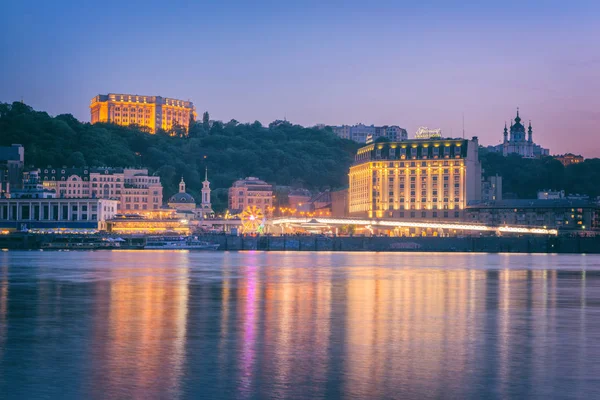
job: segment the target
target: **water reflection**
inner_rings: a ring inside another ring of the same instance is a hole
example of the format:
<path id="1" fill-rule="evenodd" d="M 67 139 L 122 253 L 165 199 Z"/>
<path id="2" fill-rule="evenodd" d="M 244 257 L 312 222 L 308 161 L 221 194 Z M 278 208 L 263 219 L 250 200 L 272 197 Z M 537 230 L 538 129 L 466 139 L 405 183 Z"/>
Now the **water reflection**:
<path id="1" fill-rule="evenodd" d="M 7 330 L 7 320 L 8 298 L 9 289 L 8 280 L 8 256 L 6 252 L 2 252 L 0 255 L 2 261 L 0 265 L 0 363 L 3 356 L 4 345 L 6 340 Z"/>
<path id="2" fill-rule="evenodd" d="M 452 255 L 307 253 L 272 253 L 100 252 L 67 254 L 59 264 L 42 254 L 8 253 L 0 270 L 0 393 L 25 394 L 18 389 L 26 386 L 32 394 L 56 394 L 68 387 L 72 397 L 139 398 L 372 398 L 490 398 L 599 397 L 600 351 L 600 258 L 587 256 Z M 53 368 L 53 360 L 62 359 L 63 371 Z M 33 265 L 31 269 L 18 269 L 20 265 Z"/>
<path id="3" fill-rule="evenodd" d="M 111 396 L 118 396 L 123 387 L 131 387 L 128 397 L 143 398 L 149 393 L 159 393 L 170 396 L 181 395 L 180 383 L 185 360 L 186 329 L 188 305 L 188 254 L 183 252 L 158 252 L 150 259 L 140 259 L 135 252 L 120 253 L 114 252 L 108 260 L 111 264 L 121 263 L 126 266 L 110 270 L 110 285 L 106 287 L 100 285 L 95 294 L 94 304 L 100 305 L 108 303 L 107 307 L 97 306 L 94 321 L 94 341 L 92 362 L 94 366 L 93 387 L 102 387 Z"/>

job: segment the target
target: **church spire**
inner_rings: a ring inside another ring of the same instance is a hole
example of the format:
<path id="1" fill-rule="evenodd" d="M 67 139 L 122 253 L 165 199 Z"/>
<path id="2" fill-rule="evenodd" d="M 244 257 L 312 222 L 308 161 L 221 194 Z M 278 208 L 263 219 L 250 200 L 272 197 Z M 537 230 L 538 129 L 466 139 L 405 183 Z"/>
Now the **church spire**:
<path id="1" fill-rule="evenodd" d="M 182 175 L 179 185 L 179 192 L 181 193 L 185 193 L 186 186 Z"/>
<path id="2" fill-rule="evenodd" d="M 517 106 L 517 114 L 515 120 L 515 125 L 518 125 L 520 123 L 521 119 L 519 115 L 519 109 Z"/>
<path id="3" fill-rule="evenodd" d="M 528 133 L 528 142 L 530 143 L 534 142 L 532 140 L 532 131 L 531 120 L 529 120 Z"/>
<path id="4" fill-rule="evenodd" d="M 205 182 L 209 181 L 208 180 L 207 173 L 207 167 L 205 167 Z"/>
<path id="5" fill-rule="evenodd" d="M 505 120 L 504 134 L 503 132 L 504 136 L 504 143 L 508 142 L 508 131 L 506 122 Z"/>

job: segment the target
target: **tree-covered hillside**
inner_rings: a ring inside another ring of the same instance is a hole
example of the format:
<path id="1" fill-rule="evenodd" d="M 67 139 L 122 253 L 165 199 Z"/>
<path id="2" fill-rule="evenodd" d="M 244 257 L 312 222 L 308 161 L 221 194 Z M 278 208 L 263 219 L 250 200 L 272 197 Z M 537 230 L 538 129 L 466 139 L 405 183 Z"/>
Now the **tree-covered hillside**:
<path id="1" fill-rule="evenodd" d="M 315 190 L 347 186 L 347 174 L 354 155 L 360 144 L 341 139 L 327 129 L 305 128 L 282 121 L 275 122 L 266 127 L 257 122 L 250 124 L 241 124 L 234 120 L 227 123 L 210 122 L 208 114 L 192 126 L 187 137 L 180 128 L 170 134 L 163 132 L 152 135 L 134 127 L 123 127 L 115 125 L 82 123 L 70 115 L 50 116 L 21 103 L 10 104 L 0 103 L 0 147 L 18 143 L 25 146 L 26 164 L 38 167 L 52 166 L 143 166 L 162 177 L 165 199 L 177 191 L 177 185 L 181 176 L 185 178 L 189 191 L 196 197 L 201 189 L 205 165 L 209 170 L 209 177 L 213 191 L 213 201 L 218 211 L 227 207 L 227 190 L 234 180 L 247 176 L 257 176 L 273 184 L 299 186 Z M 524 159 L 518 156 L 505 157 L 496 153 L 488 153 L 482 147 L 480 157 L 486 175 L 502 175 L 504 192 L 513 194 L 520 198 L 534 198 L 538 189 L 562 189 L 571 194 L 576 193 L 600 197 L 600 159 L 589 159 L 582 163 L 567 167 L 550 157 L 539 159 Z"/>
<path id="2" fill-rule="evenodd" d="M 52 166 L 145 166 L 162 177 L 165 198 L 176 192 L 179 179 L 183 176 L 191 193 L 197 195 L 201 189 L 205 166 L 208 167 L 215 205 L 218 210 L 226 207 L 227 196 L 226 191 L 234 180 L 247 176 L 256 176 L 276 185 L 301 185 L 310 189 L 336 188 L 347 185 L 347 173 L 358 145 L 351 141 L 340 139 L 328 130 L 307 128 L 280 121 L 264 128 L 258 121 L 252 124 L 241 124 L 233 120 L 225 124 L 218 122 L 209 123 L 208 116 L 191 127 L 189 137 L 171 136 L 163 132 L 151 135 L 133 127 L 125 127 L 109 124 L 96 124 L 82 123 L 69 114 L 52 117 L 44 112 L 39 112 L 24 104 L 16 102 L 12 104 L 0 103 L 0 146 L 21 143 L 25 148 L 26 164 L 38 167 Z"/>
<path id="3" fill-rule="evenodd" d="M 584 194 L 593 197 L 600 196 L 600 158 L 586 159 L 583 163 L 569 165 L 565 167 L 558 161 L 551 157 L 547 157 L 539 159 L 526 159 L 516 155 L 505 157 L 498 153 L 489 153 L 484 150 L 479 154 L 486 177 L 497 174 L 503 177 L 503 193 L 512 194 L 520 198 L 536 198 L 537 191 L 546 189 L 555 190 L 565 190 L 567 194 Z"/>

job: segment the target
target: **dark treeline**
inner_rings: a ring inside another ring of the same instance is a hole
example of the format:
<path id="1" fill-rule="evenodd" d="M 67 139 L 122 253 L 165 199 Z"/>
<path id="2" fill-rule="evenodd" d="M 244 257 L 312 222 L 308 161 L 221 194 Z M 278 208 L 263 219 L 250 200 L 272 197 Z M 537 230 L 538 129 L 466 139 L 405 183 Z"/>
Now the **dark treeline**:
<path id="1" fill-rule="evenodd" d="M 536 198 L 538 190 L 548 189 L 555 190 L 564 190 L 568 194 L 581 194 L 588 195 L 593 198 L 600 195 L 600 158 L 586 159 L 583 163 L 569 165 L 565 167 L 558 161 L 550 156 L 539 159 L 524 159 L 517 155 L 505 157 L 498 153 L 490 153 L 481 148 L 480 157 L 485 176 L 499 174 L 503 180 L 503 193 L 511 194 L 519 198 Z"/>
<path id="2" fill-rule="evenodd" d="M 82 123 L 69 114 L 52 117 L 44 112 L 39 112 L 24 104 L 16 102 L 12 104 L 0 103 L 0 145 L 5 146 L 15 143 L 25 146 L 26 164 L 38 167 L 55 166 L 143 166 L 162 177 L 165 199 L 175 192 L 181 175 L 185 178 L 189 192 L 197 197 L 204 177 L 204 167 L 208 166 L 215 209 L 226 209 L 228 188 L 234 180 L 247 176 L 257 176 L 273 184 L 303 187 L 313 190 L 333 189 L 347 185 L 347 173 L 359 144 L 336 137 L 329 129 L 306 128 L 283 121 L 278 121 L 265 128 L 258 121 L 251 124 L 241 124 L 234 120 L 227 123 L 211 122 L 207 113 L 196 123 L 192 124 L 187 137 L 183 130 L 176 127 L 171 133 L 161 132 L 151 135 L 135 127 L 126 127 L 110 124 L 96 124 Z M 503 178 L 503 190 L 520 198 L 534 198 L 538 189 L 563 189 L 570 194 L 576 193 L 600 197 L 600 159 L 589 159 L 582 163 L 567 167 L 550 157 L 539 159 L 524 159 L 516 155 L 507 157 L 481 148 L 480 157 L 486 175 L 500 174 Z"/>
<path id="3" fill-rule="evenodd" d="M 189 193 L 198 196 L 204 177 L 204 167 L 208 167 L 215 209 L 222 210 L 227 205 L 227 190 L 234 180 L 248 176 L 256 176 L 270 183 L 281 185 L 301 186 L 314 190 L 347 186 L 347 173 L 358 145 L 350 141 L 341 139 L 327 129 L 311 129 L 281 121 L 264 128 L 258 121 L 251 124 L 241 124 L 234 120 L 224 124 L 220 122 L 209 122 L 207 113 L 202 120 L 192 125 L 188 137 L 182 137 L 182 130 L 176 129 L 168 134 L 162 131 L 152 136 L 135 127 L 126 127 L 110 124 L 96 124 L 82 123 L 69 114 L 52 117 L 44 112 L 39 112 L 24 104 L 16 102 L 12 104 L 0 103 L 0 145 L 5 146 L 15 143 L 22 144 L 25 148 L 26 164 L 42 168 L 48 166 L 143 166 L 162 177 L 165 199 L 175 192 L 181 175 L 185 178 Z"/>

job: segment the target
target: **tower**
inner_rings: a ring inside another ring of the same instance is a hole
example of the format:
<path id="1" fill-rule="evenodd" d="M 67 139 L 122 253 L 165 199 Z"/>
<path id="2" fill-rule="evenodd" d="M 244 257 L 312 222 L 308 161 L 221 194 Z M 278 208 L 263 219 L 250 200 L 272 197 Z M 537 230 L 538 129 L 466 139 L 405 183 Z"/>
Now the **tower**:
<path id="1" fill-rule="evenodd" d="M 503 132 L 504 136 L 504 143 L 507 143 L 508 141 L 508 131 L 507 126 L 505 121 L 504 134 Z"/>
<path id="2" fill-rule="evenodd" d="M 528 141 L 529 143 L 533 143 L 532 138 L 532 130 L 531 121 L 529 121 L 528 132 Z"/>
<path id="3" fill-rule="evenodd" d="M 184 193 L 186 192 L 186 188 L 185 183 L 183 177 L 182 177 L 180 182 L 179 185 L 179 193 Z"/>
<path id="4" fill-rule="evenodd" d="M 203 182 L 203 187 L 201 191 L 202 193 L 202 198 L 201 205 L 203 212 L 208 213 L 212 213 L 211 201 L 210 194 L 211 194 L 210 183 L 208 180 L 207 173 L 207 167 L 205 170 L 205 179 Z"/>
<path id="5" fill-rule="evenodd" d="M 511 123 L 510 130 L 510 137 L 509 141 L 512 143 L 520 143 L 525 142 L 525 127 L 521 123 L 521 119 L 519 115 L 519 110 L 517 107 L 517 114 L 514 120 L 514 123 Z"/>

